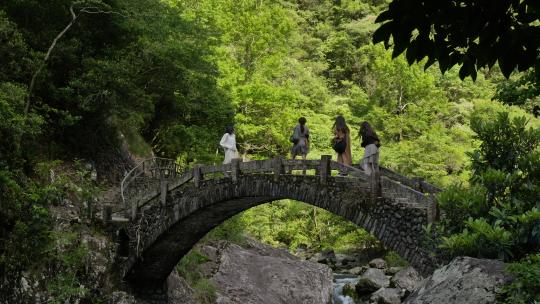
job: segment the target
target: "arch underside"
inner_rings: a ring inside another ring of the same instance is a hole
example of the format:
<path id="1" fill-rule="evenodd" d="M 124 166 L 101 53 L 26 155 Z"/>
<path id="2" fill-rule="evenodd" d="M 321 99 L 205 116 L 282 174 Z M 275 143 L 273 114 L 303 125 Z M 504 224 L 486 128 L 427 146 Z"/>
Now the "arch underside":
<path id="1" fill-rule="evenodd" d="M 234 215 L 260 204 L 282 199 L 292 199 L 325 209 L 350 221 L 365 229 L 378 238 L 384 246 L 397 252 L 423 273 L 430 271 L 433 266 L 428 254 L 421 246 L 422 225 L 426 224 L 426 210 L 405 203 L 383 198 L 379 198 L 375 203 L 371 203 L 369 191 L 363 186 L 342 178 L 332 178 L 324 185 L 315 177 L 282 176 L 276 182 L 271 175 L 262 174 L 257 176 L 241 177 L 234 185 L 229 178 L 205 181 L 197 188 L 191 184 L 168 192 L 166 207 L 155 204 L 141 215 L 142 220 L 131 228 L 139 231 L 138 242 L 132 241 L 131 255 L 124 267 L 125 279 L 135 288 L 153 288 L 150 286 L 161 286 L 182 257 L 206 234 L 221 223 Z"/>

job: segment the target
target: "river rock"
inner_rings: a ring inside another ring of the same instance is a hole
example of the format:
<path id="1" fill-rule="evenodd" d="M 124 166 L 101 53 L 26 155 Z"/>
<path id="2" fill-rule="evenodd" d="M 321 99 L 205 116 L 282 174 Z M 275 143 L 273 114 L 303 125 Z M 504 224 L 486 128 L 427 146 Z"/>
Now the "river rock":
<path id="1" fill-rule="evenodd" d="M 324 304 L 329 303 L 333 288 L 333 282 L 332 271 L 328 266 L 307 261 L 302 261 L 296 258 L 290 258 L 288 254 L 283 254 L 279 257 L 262 255 L 257 251 L 243 248 L 234 244 L 230 244 L 220 252 L 221 256 L 219 270 L 211 279 L 215 284 L 218 290 L 218 298 L 220 303 L 231 303 L 258 304 L 262 303 L 283 304 L 295 303 Z"/>
<path id="2" fill-rule="evenodd" d="M 374 259 L 369 262 L 369 266 L 373 268 L 383 269 L 387 268 L 387 262 L 380 258 L 376 258 L 378 259 Z"/>
<path id="3" fill-rule="evenodd" d="M 386 269 L 385 273 L 388 275 L 392 275 L 392 276 L 399 272 L 399 271 L 403 269 L 403 267 L 391 267 L 387 269 Z"/>
<path id="4" fill-rule="evenodd" d="M 362 274 L 356 286 L 356 290 L 359 295 L 363 295 L 371 293 L 381 288 L 385 287 L 389 287 L 390 283 L 389 278 L 385 274 L 383 270 L 375 268 L 369 268 Z"/>
<path id="5" fill-rule="evenodd" d="M 467 257 L 457 257 L 452 262 L 445 266 L 436 270 L 432 276 L 423 281 L 417 289 L 406 299 L 404 303 L 411 304 L 428 304 L 432 303 L 445 304 L 482 304 L 495 303 L 496 293 L 502 284 L 506 283 L 511 278 L 504 271 L 505 266 L 503 262 L 495 260 L 482 259 L 478 259 Z"/>
<path id="6" fill-rule="evenodd" d="M 335 253 L 333 249 L 326 249 L 321 252 L 319 258 L 317 262 L 329 265 L 334 265 L 337 263 L 337 259 Z"/>
<path id="7" fill-rule="evenodd" d="M 336 265 L 338 265 L 342 267 L 347 266 L 348 262 L 349 262 L 349 258 L 348 256 L 344 254 L 338 254 L 340 253 L 336 254 L 335 253 L 336 261 Z"/>
<path id="8" fill-rule="evenodd" d="M 350 274 L 357 275 L 363 274 L 362 273 L 366 270 L 362 267 L 353 267 L 355 268 L 348 269 L 346 272 Z"/>
<path id="9" fill-rule="evenodd" d="M 199 265 L 199 270 L 204 277 L 210 277 L 214 275 L 218 271 L 219 267 L 219 262 L 220 256 L 218 247 L 221 246 L 221 242 L 217 242 L 216 244 L 207 244 L 201 247 L 199 250 L 201 254 L 208 258 L 208 261 L 204 263 Z"/>
<path id="10" fill-rule="evenodd" d="M 344 267 L 345 266 L 357 265 L 357 260 L 356 258 L 352 256 L 347 255 L 342 259 L 341 263 Z"/>
<path id="11" fill-rule="evenodd" d="M 422 278 L 418 272 L 412 267 L 408 267 L 401 270 L 394 275 L 391 279 L 391 285 L 401 291 L 404 296 L 408 296 L 418 286 L 422 280 Z"/>
<path id="12" fill-rule="evenodd" d="M 401 303 L 401 299 L 400 292 L 397 288 L 381 288 L 371 295 L 370 300 L 378 304 L 399 304 Z"/>

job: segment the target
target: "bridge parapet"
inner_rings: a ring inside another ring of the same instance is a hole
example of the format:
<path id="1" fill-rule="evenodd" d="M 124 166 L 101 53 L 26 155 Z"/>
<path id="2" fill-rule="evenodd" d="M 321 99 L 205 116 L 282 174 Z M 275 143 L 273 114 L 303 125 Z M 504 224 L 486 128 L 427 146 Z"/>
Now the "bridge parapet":
<path id="1" fill-rule="evenodd" d="M 159 196 L 162 204 L 166 204 L 167 192 L 177 188 L 188 182 L 192 181 L 198 187 L 203 180 L 219 178 L 232 178 L 233 182 L 237 181 L 240 175 L 253 174 L 273 174 L 276 181 L 283 175 L 317 175 L 323 184 L 335 173 L 345 173 L 349 178 L 370 183 L 372 202 L 379 197 L 396 198 L 405 198 L 411 203 L 428 207 L 428 221 L 432 223 L 437 217 L 437 207 L 433 197 L 440 189 L 419 179 L 410 179 L 385 168 L 381 168 L 381 171 L 370 176 L 357 167 L 345 165 L 331 160 L 331 156 L 323 155 L 320 160 L 291 160 L 280 157 L 272 159 L 244 162 L 240 159 L 234 159 L 230 164 L 212 165 L 195 165 L 193 169 L 182 172 L 182 168 L 176 164 L 174 160 L 161 158 L 153 158 L 145 160 L 127 173 L 122 182 L 121 189 L 123 203 L 122 210 L 132 221 L 136 218 L 140 208 L 155 198 Z"/>

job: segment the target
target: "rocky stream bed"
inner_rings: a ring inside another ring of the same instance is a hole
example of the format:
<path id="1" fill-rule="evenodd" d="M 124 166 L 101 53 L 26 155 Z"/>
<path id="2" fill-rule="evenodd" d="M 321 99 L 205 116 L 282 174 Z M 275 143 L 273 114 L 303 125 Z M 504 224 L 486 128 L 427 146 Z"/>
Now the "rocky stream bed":
<path id="1" fill-rule="evenodd" d="M 226 242 L 203 245 L 198 249 L 210 260 L 202 265 L 204 275 L 210 279 L 217 288 L 217 298 L 215 303 L 224 304 L 240 303 L 245 304 L 387 304 L 413 303 L 424 304 L 436 303 L 441 304 L 480 304 L 495 303 L 495 294 L 499 287 L 509 278 L 504 272 L 504 264 L 498 261 L 477 259 L 465 257 L 457 258 L 447 265 L 436 270 L 433 275 L 423 279 L 413 267 L 389 267 L 384 259 L 376 258 L 365 262 L 366 255 L 342 255 L 327 251 L 308 257 L 304 255 L 295 256 L 285 250 L 273 248 L 251 240 L 243 247 Z M 175 287 L 169 289 L 170 303 L 197 303 L 183 285 L 177 282 L 182 279 L 177 277 Z M 175 293 L 182 296 L 171 296 Z"/>

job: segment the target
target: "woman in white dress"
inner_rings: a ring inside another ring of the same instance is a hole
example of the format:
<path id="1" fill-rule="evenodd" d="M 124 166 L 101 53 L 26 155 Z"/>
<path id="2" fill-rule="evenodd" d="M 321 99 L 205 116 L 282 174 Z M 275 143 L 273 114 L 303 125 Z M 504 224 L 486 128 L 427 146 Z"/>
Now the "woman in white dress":
<path id="1" fill-rule="evenodd" d="M 224 164 L 232 163 L 230 162 L 234 158 L 238 158 L 238 153 L 236 145 L 236 141 L 233 126 L 229 126 L 226 128 L 226 132 L 223 136 L 220 142 L 220 146 L 224 148 L 225 157 L 223 163 Z"/>

